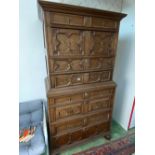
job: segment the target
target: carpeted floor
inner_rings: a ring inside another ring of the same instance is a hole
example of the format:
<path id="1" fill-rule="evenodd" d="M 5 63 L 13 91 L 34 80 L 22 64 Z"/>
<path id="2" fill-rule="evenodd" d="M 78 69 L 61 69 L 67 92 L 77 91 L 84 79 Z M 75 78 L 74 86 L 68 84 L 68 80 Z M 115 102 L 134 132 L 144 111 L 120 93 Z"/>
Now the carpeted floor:
<path id="1" fill-rule="evenodd" d="M 61 153 L 61 155 L 71 155 L 76 153 L 77 152 L 83 151 L 88 149 L 92 147 L 94 147 L 107 143 L 108 141 L 102 137 L 100 137 L 96 139 L 95 140 L 88 143 L 84 144 L 80 146 L 74 147 Z M 112 140 L 115 140 L 123 136 L 127 133 L 121 126 L 114 121 L 112 123 Z"/>

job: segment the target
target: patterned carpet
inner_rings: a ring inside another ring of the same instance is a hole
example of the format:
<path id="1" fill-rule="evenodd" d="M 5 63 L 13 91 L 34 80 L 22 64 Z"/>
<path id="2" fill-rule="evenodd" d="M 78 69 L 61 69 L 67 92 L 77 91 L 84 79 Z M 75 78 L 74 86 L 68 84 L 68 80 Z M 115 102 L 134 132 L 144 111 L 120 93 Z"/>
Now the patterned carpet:
<path id="1" fill-rule="evenodd" d="M 78 153 L 76 152 L 81 152 L 89 149 L 93 147 L 97 147 L 104 144 L 108 143 L 110 141 L 108 141 L 104 138 L 102 137 L 100 137 L 98 138 L 93 141 L 91 141 L 80 146 L 76 146 L 69 149 L 60 153 L 60 155 L 72 155 Z M 112 124 L 112 138 L 111 140 L 113 141 L 118 139 L 126 135 L 128 132 L 123 129 L 117 122 L 113 121 Z"/>
<path id="2" fill-rule="evenodd" d="M 76 155 L 130 155 L 135 152 L 135 131 L 133 130 L 129 132 L 124 136 L 118 139 L 113 141 L 109 141 L 108 143 L 101 145 L 97 147 L 93 147 L 85 151 L 84 151 L 77 153 L 73 154 Z"/>

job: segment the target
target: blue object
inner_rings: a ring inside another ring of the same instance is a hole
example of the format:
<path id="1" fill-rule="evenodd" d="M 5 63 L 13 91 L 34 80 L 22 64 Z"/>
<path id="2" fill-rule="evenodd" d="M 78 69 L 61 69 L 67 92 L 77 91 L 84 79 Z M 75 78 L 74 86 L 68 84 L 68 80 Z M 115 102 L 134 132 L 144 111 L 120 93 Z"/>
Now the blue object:
<path id="1" fill-rule="evenodd" d="M 44 134 L 43 125 L 45 120 L 44 119 L 43 101 L 41 100 L 33 100 L 35 101 L 21 102 L 19 105 L 19 126 L 20 130 L 24 128 L 28 128 L 31 126 L 36 126 L 35 134 L 33 138 L 27 142 L 19 144 L 19 154 L 22 155 L 39 155 L 43 154 L 46 150 L 45 136 Z"/>

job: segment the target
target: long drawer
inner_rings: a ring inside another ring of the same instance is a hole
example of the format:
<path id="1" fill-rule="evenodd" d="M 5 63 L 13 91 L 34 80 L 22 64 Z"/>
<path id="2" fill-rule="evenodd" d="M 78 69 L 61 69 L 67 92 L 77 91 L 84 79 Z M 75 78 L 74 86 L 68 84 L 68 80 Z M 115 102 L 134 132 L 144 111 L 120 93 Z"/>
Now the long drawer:
<path id="1" fill-rule="evenodd" d="M 50 64 L 50 73 L 57 74 L 74 73 L 79 72 L 99 70 L 103 70 L 112 69 L 114 65 L 114 59 L 113 57 L 111 58 L 71 58 L 73 59 L 67 58 L 59 58 L 51 59 L 49 60 Z"/>
<path id="2" fill-rule="evenodd" d="M 110 123 L 108 122 L 102 122 L 104 123 L 95 124 L 95 125 L 84 128 L 82 128 L 78 130 L 66 133 L 61 135 L 51 136 L 51 138 L 53 149 L 58 148 L 65 145 L 71 144 L 75 142 L 77 142 L 84 139 L 94 136 L 101 133 L 106 133 L 110 131 Z"/>
<path id="3" fill-rule="evenodd" d="M 51 88 L 59 88 L 73 86 L 85 84 L 101 82 L 110 81 L 112 78 L 112 74 L 113 70 L 108 70 L 104 71 L 99 71 L 91 72 L 79 73 L 75 73 L 68 74 L 52 75 L 51 73 L 50 78 Z"/>
<path id="4" fill-rule="evenodd" d="M 48 25 L 51 26 L 55 24 L 61 25 L 76 26 L 85 27 L 104 28 L 115 29 L 117 30 L 119 26 L 118 21 L 110 19 L 95 17 L 79 15 L 76 15 L 65 13 L 50 12 L 45 15 L 48 16 L 49 16 L 49 20 L 47 22 Z"/>
<path id="5" fill-rule="evenodd" d="M 51 90 L 47 90 L 48 92 L 48 103 L 49 107 L 54 106 L 59 104 L 64 105 L 73 103 L 83 101 L 83 99 L 88 100 L 96 99 L 111 98 L 114 94 L 115 89 L 116 85 L 114 82 L 106 82 L 102 83 L 96 83 L 92 85 L 93 84 L 88 84 L 84 86 L 75 86 L 69 89 L 63 88 L 55 89 Z"/>

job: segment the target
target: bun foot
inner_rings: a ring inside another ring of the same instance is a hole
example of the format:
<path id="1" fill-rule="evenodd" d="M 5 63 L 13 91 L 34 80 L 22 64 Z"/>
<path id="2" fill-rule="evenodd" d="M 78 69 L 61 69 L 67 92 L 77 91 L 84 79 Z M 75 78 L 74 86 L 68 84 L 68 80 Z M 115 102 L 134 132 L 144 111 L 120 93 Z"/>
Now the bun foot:
<path id="1" fill-rule="evenodd" d="M 110 135 L 106 135 L 103 137 L 107 140 L 111 140 L 111 135 L 109 134 Z"/>

